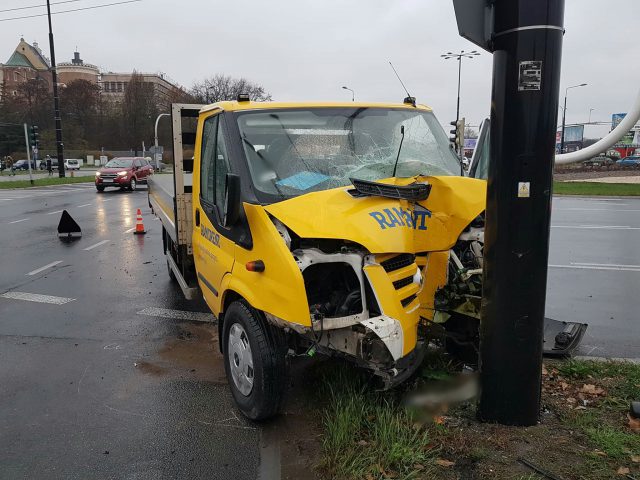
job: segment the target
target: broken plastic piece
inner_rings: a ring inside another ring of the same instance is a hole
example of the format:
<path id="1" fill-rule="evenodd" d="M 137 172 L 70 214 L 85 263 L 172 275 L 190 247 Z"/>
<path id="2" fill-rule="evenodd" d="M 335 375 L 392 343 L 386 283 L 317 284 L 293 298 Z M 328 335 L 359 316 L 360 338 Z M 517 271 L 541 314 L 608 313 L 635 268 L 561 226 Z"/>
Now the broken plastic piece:
<path id="1" fill-rule="evenodd" d="M 558 357 L 564 357 L 571 356 L 572 352 L 578 347 L 588 326 L 587 324 L 560 321 L 548 318 L 545 318 L 543 352 L 545 356 Z"/>
<path id="2" fill-rule="evenodd" d="M 58 235 L 60 239 L 67 240 L 79 239 L 82 235 L 81 229 L 74 219 L 70 215 L 65 209 L 62 213 L 58 227 Z"/>
<path id="3" fill-rule="evenodd" d="M 630 407 L 630 415 L 635 419 L 640 419 L 640 401 L 632 401 Z"/>

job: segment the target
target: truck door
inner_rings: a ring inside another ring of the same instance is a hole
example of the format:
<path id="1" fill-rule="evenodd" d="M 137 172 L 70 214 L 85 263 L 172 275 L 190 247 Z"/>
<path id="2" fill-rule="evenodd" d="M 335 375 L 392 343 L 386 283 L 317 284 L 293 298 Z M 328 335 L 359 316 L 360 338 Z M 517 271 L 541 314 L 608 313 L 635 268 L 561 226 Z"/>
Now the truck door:
<path id="1" fill-rule="evenodd" d="M 196 147 L 195 157 L 200 159 L 199 168 L 195 169 L 193 183 L 194 217 L 193 248 L 199 285 L 208 304 L 216 316 L 220 312 L 220 298 L 219 291 L 223 276 L 232 270 L 234 259 L 234 242 L 224 235 L 223 215 L 226 175 L 229 171 L 229 167 L 222 113 L 215 112 L 203 121 L 201 133 L 201 140 Z"/>

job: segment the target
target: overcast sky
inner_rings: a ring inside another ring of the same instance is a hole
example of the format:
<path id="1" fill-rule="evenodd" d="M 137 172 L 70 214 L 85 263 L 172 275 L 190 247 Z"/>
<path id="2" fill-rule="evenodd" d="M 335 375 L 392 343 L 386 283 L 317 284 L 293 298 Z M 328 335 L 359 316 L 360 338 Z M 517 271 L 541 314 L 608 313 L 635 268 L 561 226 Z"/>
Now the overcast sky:
<path id="1" fill-rule="evenodd" d="M 345 85 L 355 90 L 357 100 L 378 101 L 401 101 L 405 94 L 387 63 L 393 62 L 409 90 L 422 103 L 432 106 L 443 124 L 455 118 L 457 71 L 455 60 L 441 60 L 440 54 L 450 51 L 475 49 L 474 45 L 459 37 L 451 0 L 252 0 L 144 0 L 136 3 L 53 16 L 57 61 L 69 61 L 77 45 L 85 62 L 96 64 L 106 71 L 128 71 L 163 72 L 186 87 L 208 75 L 222 73 L 245 77 L 261 84 L 278 100 L 342 100 L 350 98 L 350 93 L 340 87 Z M 586 122 L 592 107 L 592 121 L 610 121 L 612 113 L 627 112 L 640 86 L 640 55 L 637 48 L 640 0 L 566 0 L 562 87 L 582 83 L 589 86 L 570 90 L 567 113 L 567 122 Z M 489 113 L 492 55 L 483 51 L 481 56 L 463 63 L 461 112 L 468 122 L 476 125 Z M 0 62 L 7 61 L 22 34 L 28 42 L 38 41 L 48 57 L 47 17 L 0 22 Z M 117 0 L 81 0 L 52 6 L 53 11 L 110 3 Z M 39 4 L 44 0 L 0 0 L 0 10 Z M 47 11 L 43 8 L 0 13 L 0 19 Z M 585 136 L 607 133 L 608 128 L 586 127 Z"/>

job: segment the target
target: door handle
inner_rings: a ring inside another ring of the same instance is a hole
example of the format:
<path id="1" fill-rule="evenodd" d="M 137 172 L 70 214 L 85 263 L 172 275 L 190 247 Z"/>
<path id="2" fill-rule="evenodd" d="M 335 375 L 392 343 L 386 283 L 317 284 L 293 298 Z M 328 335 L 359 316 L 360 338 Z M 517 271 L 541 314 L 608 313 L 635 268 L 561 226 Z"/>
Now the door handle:
<path id="1" fill-rule="evenodd" d="M 197 207 L 195 213 L 195 223 L 196 227 L 200 226 L 200 211 Z"/>

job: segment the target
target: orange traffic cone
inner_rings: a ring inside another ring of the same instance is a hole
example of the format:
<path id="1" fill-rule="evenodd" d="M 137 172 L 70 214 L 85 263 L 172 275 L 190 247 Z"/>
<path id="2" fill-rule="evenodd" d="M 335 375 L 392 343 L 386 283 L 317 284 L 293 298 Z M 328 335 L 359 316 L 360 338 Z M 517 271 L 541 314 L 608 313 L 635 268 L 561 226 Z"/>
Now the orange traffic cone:
<path id="1" fill-rule="evenodd" d="M 137 235 L 146 233 L 143 223 L 141 210 L 138 207 L 137 212 L 136 225 L 133 233 Z"/>

